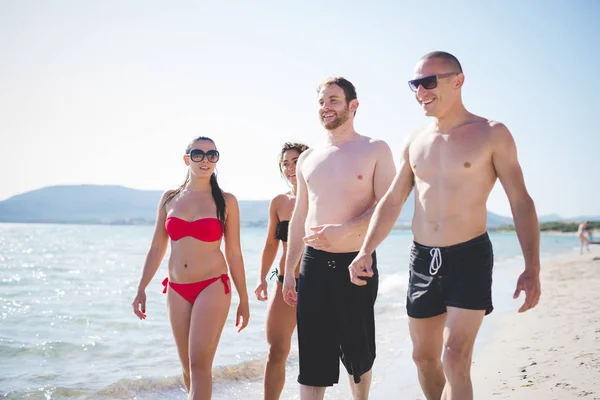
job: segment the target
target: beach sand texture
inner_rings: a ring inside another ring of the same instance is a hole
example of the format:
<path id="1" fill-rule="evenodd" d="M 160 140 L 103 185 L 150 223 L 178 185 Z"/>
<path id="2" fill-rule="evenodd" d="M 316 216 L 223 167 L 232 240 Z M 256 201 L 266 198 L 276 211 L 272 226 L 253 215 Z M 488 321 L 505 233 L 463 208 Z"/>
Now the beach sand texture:
<path id="1" fill-rule="evenodd" d="M 555 258 L 542 264 L 542 297 L 537 307 L 525 313 L 510 312 L 499 316 L 493 323 L 491 339 L 475 353 L 472 370 L 475 398 L 486 399 L 600 399 L 600 246 L 590 246 L 591 252 L 580 255 L 576 253 Z"/>

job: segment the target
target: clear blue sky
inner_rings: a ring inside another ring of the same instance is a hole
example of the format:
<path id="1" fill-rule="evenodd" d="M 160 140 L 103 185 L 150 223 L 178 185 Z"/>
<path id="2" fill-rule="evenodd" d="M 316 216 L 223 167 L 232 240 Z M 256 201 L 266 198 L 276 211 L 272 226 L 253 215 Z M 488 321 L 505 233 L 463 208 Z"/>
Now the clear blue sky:
<path id="1" fill-rule="evenodd" d="M 540 214 L 558 213 L 563 216 L 600 215 L 600 133 L 594 116 L 599 110 L 600 1 L 457 1 L 449 2 L 351 1 L 302 1 L 292 5 L 284 1 L 159 2 L 155 1 L 0 1 L 0 168 L 1 174 L 0 199 L 40 187 L 61 184 L 118 184 L 136 188 L 165 190 L 177 186 L 186 175 L 181 154 L 190 139 L 201 134 L 213 137 L 222 155 L 218 170 L 221 186 L 241 199 L 269 199 L 286 188 L 275 164 L 281 143 L 295 139 L 316 147 L 326 137 L 317 117 L 316 84 L 328 75 L 344 75 L 356 85 L 360 103 L 355 126 L 360 133 L 386 140 L 397 156 L 407 133 L 428 123 L 406 84 L 419 57 L 432 50 L 444 50 L 457 55 L 465 70 L 464 102 L 470 111 L 505 123 L 515 136 L 528 187 Z M 510 206 L 498 183 L 487 205 L 493 212 L 510 215 Z"/>

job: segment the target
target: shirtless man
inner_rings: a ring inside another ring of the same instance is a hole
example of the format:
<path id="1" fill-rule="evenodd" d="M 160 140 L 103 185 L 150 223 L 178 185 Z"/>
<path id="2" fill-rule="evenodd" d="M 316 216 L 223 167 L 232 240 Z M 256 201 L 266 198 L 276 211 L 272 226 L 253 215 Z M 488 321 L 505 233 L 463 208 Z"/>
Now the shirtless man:
<path id="1" fill-rule="evenodd" d="M 415 190 L 415 211 L 412 223 L 414 242 L 411 248 L 409 285 L 406 304 L 415 361 L 421 386 L 428 400 L 473 399 L 473 392 L 470 376 L 471 358 L 476 335 L 484 317 L 493 310 L 491 291 L 493 259 L 492 245 L 486 232 L 486 201 L 497 179 L 501 182 L 510 203 L 517 235 L 524 255 L 525 269 L 518 279 L 514 298 L 525 290 L 526 300 L 518 312 L 523 312 L 537 305 L 540 295 L 539 228 L 534 204 L 526 189 L 513 138 L 505 125 L 469 113 L 462 104 L 461 93 L 464 78 L 460 64 L 454 56 L 444 52 L 432 52 L 417 62 L 414 79 L 409 84 L 426 115 L 435 118 L 432 126 L 409 136 L 402 154 L 402 163 L 392 185 L 375 210 L 364 242 L 358 255 L 349 268 L 352 282 L 358 285 L 365 285 L 360 278 L 372 276 L 370 254 L 390 232 L 413 186 Z"/>
<path id="2" fill-rule="evenodd" d="M 387 191 L 396 172 L 391 151 L 385 142 L 360 135 L 354 130 L 353 121 L 359 104 L 354 86 L 343 77 L 326 79 L 318 88 L 319 117 L 328 134 L 325 146 L 308 149 L 300 156 L 297 166 L 297 199 L 289 227 L 288 252 L 286 260 L 283 293 L 284 300 L 291 305 L 297 304 L 297 315 L 300 371 L 299 378 L 301 400 L 323 399 L 326 387 L 338 383 L 340 357 L 347 370 L 354 399 L 367 399 L 371 381 L 371 370 L 375 357 L 374 303 L 377 295 L 378 279 L 374 248 L 369 254 L 373 262 L 373 273 L 360 288 L 350 282 L 347 268 L 356 255 L 363 241 L 370 218 L 377 202 Z M 302 255 L 297 293 L 294 271 Z"/>

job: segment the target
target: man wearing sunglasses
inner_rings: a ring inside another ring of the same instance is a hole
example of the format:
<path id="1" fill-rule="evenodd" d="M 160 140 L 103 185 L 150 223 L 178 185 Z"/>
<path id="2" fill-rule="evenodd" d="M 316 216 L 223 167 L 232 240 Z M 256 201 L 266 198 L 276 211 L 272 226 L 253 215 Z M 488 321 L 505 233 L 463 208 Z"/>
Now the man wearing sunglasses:
<path id="1" fill-rule="evenodd" d="M 375 335 L 374 308 L 378 287 L 378 278 L 375 266 L 374 275 L 365 279 L 362 287 L 351 284 L 347 269 L 359 250 L 375 205 L 388 189 L 395 174 L 395 166 L 390 148 L 385 142 L 360 135 L 354 130 L 353 121 L 359 105 L 354 85 L 343 77 L 326 79 L 318 88 L 319 118 L 327 133 L 325 145 L 306 150 L 299 158 L 296 170 L 297 182 L 297 199 L 289 227 L 288 247 L 283 288 L 283 299 L 290 305 L 297 304 L 297 324 L 298 330 L 300 395 L 302 400 L 323 399 L 326 387 L 338 384 L 341 358 L 349 377 L 354 400 L 367 400 L 371 381 L 371 371 L 375 358 Z M 302 256 L 297 291 L 294 271 Z M 373 250 L 369 255 L 376 265 L 375 254 Z"/>
<path id="2" fill-rule="evenodd" d="M 519 241 L 524 255 L 525 267 L 517 282 L 514 298 L 524 290 L 527 298 L 518 312 L 523 312 L 537 305 L 540 295 L 539 228 L 534 204 L 525 186 L 514 140 L 508 129 L 501 123 L 477 116 L 467 111 L 462 103 L 461 90 L 465 79 L 460 63 L 453 55 L 443 52 L 432 52 L 417 62 L 414 79 L 408 83 L 424 113 L 433 118 L 432 126 L 410 135 L 403 150 L 400 168 L 392 185 L 375 210 L 364 242 L 358 255 L 349 268 L 352 281 L 358 285 L 363 285 L 362 277 L 372 275 L 370 254 L 389 233 L 413 187 L 415 191 L 415 212 L 412 223 L 414 242 L 411 248 L 409 281 L 406 304 L 415 361 L 421 386 L 427 399 L 473 399 L 473 392 L 470 376 L 471 357 L 476 336 L 483 319 L 493 309 L 491 292 L 493 260 L 492 245 L 486 231 L 486 201 L 497 179 L 501 182 L 509 200 Z"/>

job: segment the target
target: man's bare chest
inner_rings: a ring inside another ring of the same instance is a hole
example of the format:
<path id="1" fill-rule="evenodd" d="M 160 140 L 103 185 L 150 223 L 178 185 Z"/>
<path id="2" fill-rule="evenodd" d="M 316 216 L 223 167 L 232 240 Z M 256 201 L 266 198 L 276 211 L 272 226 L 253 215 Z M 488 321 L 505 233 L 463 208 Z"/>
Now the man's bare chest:
<path id="1" fill-rule="evenodd" d="M 364 153 L 354 153 L 350 154 L 336 153 L 324 155 L 321 155 L 311 160 L 303 167 L 303 174 L 310 191 L 317 194 L 327 191 L 336 190 L 361 189 L 372 186 L 375 164 L 369 155 Z"/>
<path id="2" fill-rule="evenodd" d="M 423 181 L 435 177 L 465 177 L 488 172 L 492 165 L 490 147 L 486 136 L 468 136 L 452 137 L 448 135 L 428 135 L 412 143 L 409 150 L 409 158 L 411 167 L 415 175 Z"/>

